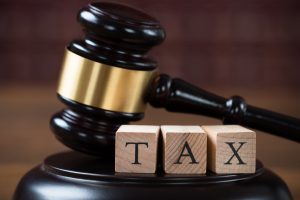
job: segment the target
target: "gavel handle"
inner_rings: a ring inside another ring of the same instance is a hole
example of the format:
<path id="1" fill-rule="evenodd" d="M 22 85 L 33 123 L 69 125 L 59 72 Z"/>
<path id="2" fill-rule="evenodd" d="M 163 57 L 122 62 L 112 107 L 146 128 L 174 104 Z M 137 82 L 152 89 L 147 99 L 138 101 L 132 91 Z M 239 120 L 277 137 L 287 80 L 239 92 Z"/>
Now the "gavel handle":
<path id="1" fill-rule="evenodd" d="M 150 89 L 148 100 L 151 105 L 155 107 L 164 107 L 167 111 L 198 114 L 205 115 L 223 120 L 223 124 L 238 124 L 263 131 L 295 141 L 300 142 L 300 119 L 295 118 L 249 105 L 247 105 L 244 99 L 238 96 L 234 96 L 229 99 L 226 99 L 196 87 L 180 79 L 172 79 L 168 75 L 162 74 L 156 78 Z"/>

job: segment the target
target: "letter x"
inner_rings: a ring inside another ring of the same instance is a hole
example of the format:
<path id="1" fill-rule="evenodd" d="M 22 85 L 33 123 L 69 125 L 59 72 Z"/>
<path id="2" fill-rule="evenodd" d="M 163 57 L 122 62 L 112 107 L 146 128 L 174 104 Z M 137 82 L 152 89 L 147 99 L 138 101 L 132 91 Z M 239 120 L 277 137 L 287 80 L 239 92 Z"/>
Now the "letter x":
<path id="1" fill-rule="evenodd" d="M 238 163 L 239 165 L 243 164 L 247 164 L 246 163 L 242 161 L 241 157 L 239 156 L 238 152 L 241 148 L 246 142 L 239 142 L 240 145 L 236 150 L 233 145 L 236 142 L 226 142 L 224 143 L 228 144 L 231 149 L 233 153 L 233 154 L 228 161 L 223 164 L 230 165 L 232 164 L 231 161 L 235 156 L 238 159 L 239 163 Z"/>

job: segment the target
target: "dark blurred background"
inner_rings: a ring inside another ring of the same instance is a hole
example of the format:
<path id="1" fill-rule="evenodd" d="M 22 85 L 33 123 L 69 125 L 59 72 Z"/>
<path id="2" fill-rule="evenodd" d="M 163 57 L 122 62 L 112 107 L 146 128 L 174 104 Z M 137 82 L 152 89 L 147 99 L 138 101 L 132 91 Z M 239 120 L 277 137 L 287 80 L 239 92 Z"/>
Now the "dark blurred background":
<path id="1" fill-rule="evenodd" d="M 299 65 L 300 35 L 300 12 L 299 1 L 273 0 L 229 0 L 225 1 L 217 0 L 180 1 L 174 0 L 152 1 L 148 0 L 123 0 L 123 2 L 142 9 L 159 19 L 168 34 L 165 42 L 151 53 L 159 63 L 160 69 L 173 75 L 183 77 L 198 85 L 213 85 L 251 87 L 257 88 L 266 87 L 281 87 L 293 89 L 300 89 L 300 69 Z M 1 57 L 0 80 L 2 84 L 25 83 L 54 84 L 56 81 L 64 48 L 72 38 L 81 37 L 81 28 L 75 19 L 78 9 L 87 4 L 88 1 L 77 1 L 73 0 L 55 1 L 45 0 L 41 1 L 29 0 L 1 0 L 0 9 L 0 49 Z"/>
<path id="2" fill-rule="evenodd" d="M 164 43 L 151 51 L 150 55 L 158 61 L 160 70 L 173 76 L 180 77 L 198 86 L 228 97 L 234 94 L 240 94 L 253 104 L 300 118 L 300 58 L 300 1 L 278 0 L 184 0 L 123 0 L 118 2 L 126 3 L 141 9 L 156 17 L 166 29 L 167 37 Z M 81 27 L 76 21 L 76 12 L 90 1 L 68 0 L 55 1 L 51 0 L 0 0 L 0 167 L 0 199 L 9 199 L 17 183 L 23 174 L 50 154 L 67 149 L 53 138 L 48 127 L 48 121 L 51 115 L 64 106 L 55 99 L 55 89 L 64 50 L 69 41 L 82 36 Z M 300 199 L 300 144 L 258 132 L 258 157 L 270 168 L 279 174 L 287 183 L 296 199 Z M 144 121 L 138 123 L 167 124 L 216 124 L 221 122 L 209 118 L 179 114 L 170 114 L 162 110 L 156 110 L 149 108 Z"/>

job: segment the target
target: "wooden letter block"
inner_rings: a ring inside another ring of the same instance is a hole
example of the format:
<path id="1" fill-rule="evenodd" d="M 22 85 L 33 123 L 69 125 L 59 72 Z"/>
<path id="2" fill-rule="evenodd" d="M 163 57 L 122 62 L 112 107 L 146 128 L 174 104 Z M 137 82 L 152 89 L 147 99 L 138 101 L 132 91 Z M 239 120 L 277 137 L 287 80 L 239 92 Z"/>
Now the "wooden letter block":
<path id="1" fill-rule="evenodd" d="M 161 128 L 163 139 L 163 158 L 164 170 L 166 173 L 181 174 L 202 174 L 206 173 L 207 142 L 207 136 L 203 129 L 199 126 L 161 126 Z"/>
<path id="2" fill-rule="evenodd" d="M 158 139 L 160 127 L 158 126 L 129 125 L 122 125 L 116 133 L 115 156 L 115 172 L 142 173 L 155 173 L 157 161 L 157 157 Z"/>
<path id="3" fill-rule="evenodd" d="M 218 125 L 214 126 L 201 126 L 207 132 L 208 138 L 208 169 L 218 174 L 235 173 L 255 173 L 256 163 L 256 133 L 252 131 L 241 126 L 235 125 Z"/>

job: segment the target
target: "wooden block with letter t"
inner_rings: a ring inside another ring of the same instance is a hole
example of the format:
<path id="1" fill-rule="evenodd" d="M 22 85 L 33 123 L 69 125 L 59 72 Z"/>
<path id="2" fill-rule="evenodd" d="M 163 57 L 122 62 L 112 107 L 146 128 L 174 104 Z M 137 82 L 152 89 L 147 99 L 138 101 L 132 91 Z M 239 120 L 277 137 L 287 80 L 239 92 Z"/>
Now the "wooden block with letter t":
<path id="1" fill-rule="evenodd" d="M 159 126 L 133 125 L 122 125 L 116 133 L 115 156 L 115 172 L 138 173 L 155 173 L 156 169 L 157 161 L 157 156 L 158 140 L 160 128 Z"/>
<path id="2" fill-rule="evenodd" d="M 206 173 L 207 142 L 207 138 L 206 134 L 200 126 L 161 126 L 161 128 L 163 139 L 163 158 L 164 170 L 166 173 L 181 174 L 202 174 Z"/>
<path id="3" fill-rule="evenodd" d="M 208 140 L 208 169 L 218 174 L 235 173 L 254 173 L 256 166 L 256 133 L 250 130 L 238 125 L 218 125 L 214 126 L 201 126 L 207 132 Z"/>

